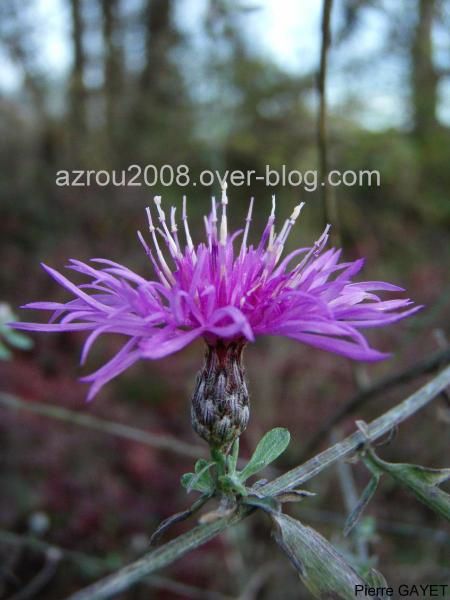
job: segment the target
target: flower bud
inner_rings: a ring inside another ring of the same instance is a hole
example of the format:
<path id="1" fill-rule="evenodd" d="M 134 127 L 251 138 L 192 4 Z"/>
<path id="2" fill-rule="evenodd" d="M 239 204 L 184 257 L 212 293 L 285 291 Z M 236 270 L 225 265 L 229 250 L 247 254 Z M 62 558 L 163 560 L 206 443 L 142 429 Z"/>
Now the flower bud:
<path id="1" fill-rule="evenodd" d="M 208 344 L 205 356 L 205 365 L 198 375 L 196 385 L 192 399 L 191 415 L 193 428 L 211 447 L 220 448 L 229 447 L 243 432 L 247 427 L 249 416 L 249 398 L 242 361 L 243 348 L 245 344 L 241 341 L 228 343 L 220 342 L 213 346 Z"/>

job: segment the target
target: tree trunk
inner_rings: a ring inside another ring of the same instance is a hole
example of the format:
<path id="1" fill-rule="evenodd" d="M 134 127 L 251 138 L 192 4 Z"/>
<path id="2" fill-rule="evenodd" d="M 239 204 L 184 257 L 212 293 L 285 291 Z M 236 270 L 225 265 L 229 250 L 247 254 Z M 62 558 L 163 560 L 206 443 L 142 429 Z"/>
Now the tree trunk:
<path id="1" fill-rule="evenodd" d="M 146 42 L 146 62 L 141 77 L 141 87 L 144 92 L 151 90 L 156 97 L 164 86 L 163 82 L 168 73 L 169 67 L 167 54 L 174 40 L 174 31 L 172 26 L 171 19 L 173 4 L 172 0 L 148 0 L 145 10 Z"/>
<path id="2" fill-rule="evenodd" d="M 432 34 L 433 24 L 436 13 L 436 0 L 418 0 L 418 20 L 412 43 L 411 87 L 412 93 L 412 103 L 414 123 L 414 133 L 419 140 L 426 140 L 437 129 L 437 120 L 436 115 L 438 95 L 438 75 L 433 62 Z"/>
<path id="3" fill-rule="evenodd" d="M 106 125 L 107 131 L 113 133 L 116 128 L 118 116 L 117 105 L 122 79 L 122 62 L 121 51 L 116 38 L 118 30 L 117 24 L 118 14 L 118 4 L 117 0 L 101 0 L 101 5 L 103 21 L 104 66 L 104 82 Z"/>
<path id="4" fill-rule="evenodd" d="M 84 28 L 80 0 L 70 0 L 72 27 L 73 62 L 70 83 L 69 95 L 70 107 L 70 114 L 73 130 L 77 135 L 86 129 L 86 90 L 84 82 L 85 60 L 85 56 L 83 42 L 83 32 Z"/>

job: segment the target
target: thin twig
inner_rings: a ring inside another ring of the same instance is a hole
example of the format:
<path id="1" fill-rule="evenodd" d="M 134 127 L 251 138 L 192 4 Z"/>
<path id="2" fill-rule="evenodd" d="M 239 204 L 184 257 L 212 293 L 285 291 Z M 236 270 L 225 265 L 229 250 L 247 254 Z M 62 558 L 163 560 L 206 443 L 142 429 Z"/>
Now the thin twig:
<path id="1" fill-rule="evenodd" d="M 336 202 L 333 188 L 328 184 L 329 164 L 327 128 L 327 102 L 326 85 L 328 58 L 328 52 L 331 40 L 330 28 L 330 24 L 333 0 L 324 0 L 323 5 L 321 27 L 321 46 L 319 71 L 317 81 L 317 87 L 319 98 L 319 107 L 317 137 L 319 160 L 319 164 L 325 224 L 333 223 L 333 233 L 334 237 L 339 236 L 338 218 Z"/>
<path id="2" fill-rule="evenodd" d="M 112 597 L 126 590 L 150 574 L 170 564 L 191 550 L 205 543 L 226 529 L 241 521 L 243 517 L 248 515 L 252 510 L 242 509 L 232 515 L 219 519 L 212 523 L 198 526 L 171 541 L 117 572 L 72 595 L 68 600 L 99 600 Z"/>
<path id="3" fill-rule="evenodd" d="M 50 554 L 55 554 L 71 562 L 76 565 L 81 569 L 89 569 L 90 572 L 95 572 L 100 576 L 110 570 L 110 564 L 108 560 L 93 556 L 80 552 L 73 551 L 58 547 L 31 536 L 26 536 L 2 530 L 0 530 L 0 542 L 19 548 L 27 547 Z M 165 577 L 153 575 L 144 579 L 142 582 L 151 587 L 159 589 L 163 589 L 198 600 L 231 600 L 231 596 L 226 595 L 215 591 L 202 589 Z"/>
<path id="4" fill-rule="evenodd" d="M 277 562 L 271 561 L 263 564 L 249 577 L 245 588 L 242 593 L 238 596 L 237 600 L 254 600 L 258 598 L 262 589 L 267 582 L 274 574 L 277 567 Z"/>
<path id="5" fill-rule="evenodd" d="M 103 573 L 107 570 L 106 561 L 99 558 L 92 557 L 84 553 L 67 549 L 61 548 L 37 538 L 33 536 L 26 536 L 3 530 L 0 530 L 0 543 L 12 546 L 16 548 L 26 547 L 39 552 L 47 552 L 53 549 L 61 553 L 63 557 L 75 563 L 81 567 L 99 574 Z"/>
<path id="6" fill-rule="evenodd" d="M 350 514 L 358 503 L 359 498 L 352 470 L 352 466 L 347 462 L 338 460 L 337 467 L 339 482 L 347 513 Z M 356 534 L 352 539 L 358 558 L 361 563 L 366 563 L 369 558 L 369 551 L 367 541 L 360 536 Z M 332 434 L 332 441 L 335 442 L 338 438 L 337 434 Z"/>
<path id="7" fill-rule="evenodd" d="M 444 349 L 448 348 L 450 351 L 450 345 L 447 337 L 444 331 L 440 328 L 436 328 L 433 332 L 433 336 L 437 344 L 440 349 Z M 442 395 L 448 407 L 450 408 L 450 388 L 445 389 L 447 390 L 443 390 Z"/>
<path id="8" fill-rule="evenodd" d="M 110 434 L 147 445 L 157 449 L 176 453 L 180 455 L 196 458 L 208 455 L 205 448 L 186 443 L 167 435 L 154 434 L 126 425 L 81 413 L 39 402 L 28 402 L 6 393 L 0 393 L 0 405 L 6 408 L 21 409 L 43 416 L 53 418 L 58 420 Z"/>
<path id="9" fill-rule="evenodd" d="M 42 591 L 56 574 L 62 555 L 56 548 L 52 547 L 45 552 L 45 562 L 41 570 L 20 590 L 8 598 L 10 600 L 28 600 L 36 597 L 38 593 Z"/>
<path id="10" fill-rule="evenodd" d="M 369 401 L 392 389 L 397 386 L 407 383 L 419 377 L 430 373 L 447 364 L 450 360 L 450 345 L 445 350 L 437 352 L 404 370 L 385 377 L 376 382 L 372 385 L 356 393 L 354 397 L 341 407 L 328 419 L 324 423 L 307 444 L 302 455 L 303 459 L 316 450 L 320 443 L 326 439 L 331 429 L 337 425 L 343 419 L 351 414 Z"/>
<path id="11" fill-rule="evenodd" d="M 359 430 L 307 462 L 277 478 L 259 489 L 260 494 L 273 495 L 296 488 L 310 479 L 337 461 L 350 455 L 367 441 L 374 441 L 388 432 L 395 426 L 402 422 L 425 406 L 443 390 L 450 382 L 450 366 L 404 401 L 368 425 L 366 436 Z M 180 558 L 193 549 L 205 543 L 226 529 L 236 524 L 254 511 L 250 508 L 240 507 L 235 513 L 219 519 L 211 523 L 198 526 L 161 547 L 147 554 L 137 561 L 71 596 L 68 600 L 102 600 L 113 597 L 134 585 L 143 578 Z"/>
<path id="12" fill-rule="evenodd" d="M 429 382 L 402 402 L 371 422 L 367 429 L 368 438 L 365 438 L 362 432 L 358 430 L 343 440 L 314 457 L 302 465 L 289 471 L 262 487 L 260 491 L 267 495 L 274 495 L 298 487 L 338 460 L 346 458 L 367 441 L 372 442 L 382 437 L 398 425 L 420 410 L 445 389 L 450 382 L 450 365 Z"/>

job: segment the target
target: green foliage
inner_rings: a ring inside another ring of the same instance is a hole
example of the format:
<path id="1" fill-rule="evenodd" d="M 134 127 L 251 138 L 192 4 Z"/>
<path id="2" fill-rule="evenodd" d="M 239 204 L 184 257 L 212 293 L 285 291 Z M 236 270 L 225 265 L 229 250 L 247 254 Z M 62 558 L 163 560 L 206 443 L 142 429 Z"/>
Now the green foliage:
<path id="1" fill-rule="evenodd" d="M 181 478 L 181 483 L 188 493 L 189 493 L 193 490 L 203 493 L 212 493 L 214 489 L 214 481 L 209 471 L 215 464 L 214 462 L 203 459 L 199 459 L 195 465 L 195 473 L 185 473 Z"/>
<path id="2" fill-rule="evenodd" d="M 368 468 L 374 473 L 374 478 L 379 478 L 383 472 L 392 477 L 396 482 L 410 491 L 422 502 L 445 519 L 450 521 L 450 495 L 439 488 L 439 485 L 446 481 L 450 478 L 450 468 L 438 469 L 433 469 L 413 464 L 395 463 L 390 463 L 379 458 L 372 449 L 368 449 L 363 459 Z"/>
<path id="3" fill-rule="evenodd" d="M 355 585 L 362 585 L 366 583 L 326 539 L 313 529 L 286 515 L 274 512 L 271 516 L 276 527 L 275 536 L 276 541 L 286 554 L 303 582 L 314 597 L 319 599 L 350 600 L 355 599 Z"/>
<path id="4" fill-rule="evenodd" d="M 385 577 L 377 569 L 371 568 L 365 578 L 369 586 L 375 588 L 387 588 L 388 584 Z"/>
<path id="5" fill-rule="evenodd" d="M 371 479 L 362 494 L 357 504 L 349 516 L 346 522 L 344 529 L 344 535 L 348 535 L 357 524 L 361 517 L 363 512 L 372 498 L 378 486 L 381 476 L 379 473 L 374 473 Z"/>
<path id="6" fill-rule="evenodd" d="M 240 481 L 244 482 L 250 477 L 263 469 L 279 457 L 286 449 L 290 441 L 290 435 L 288 430 L 284 428 L 275 428 L 265 434 L 258 444 L 251 458 L 243 470 L 237 474 Z"/>
<path id="7" fill-rule="evenodd" d="M 196 463 L 194 472 L 184 474 L 181 478 L 181 483 L 188 493 L 193 490 L 213 495 L 217 492 L 227 495 L 233 495 L 248 496 L 248 489 L 244 484 L 248 478 L 262 470 L 280 456 L 288 446 L 290 439 L 290 435 L 287 429 L 281 428 L 275 428 L 265 434 L 258 444 L 251 458 L 242 471 L 236 471 L 238 457 L 239 441 L 235 442 L 230 454 L 226 456 L 222 454 L 216 449 L 212 449 L 212 460 L 199 459 Z M 214 466 L 215 477 L 211 472 Z"/>
<path id="8" fill-rule="evenodd" d="M 210 498 L 210 494 L 202 494 L 188 509 L 174 514 L 162 521 L 153 533 L 150 539 L 150 545 L 151 545 L 158 541 L 167 530 L 175 524 L 184 521 L 190 517 L 203 507 Z"/>
<path id="9" fill-rule="evenodd" d="M 336 462 L 352 455 L 360 449 L 363 442 L 369 443 L 379 439 L 394 427 L 425 406 L 450 384 L 450 367 L 447 367 L 435 378 L 402 402 L 358 432 L 354 433 L 298 467 L 280 476 L 271 482 L 257 487 L 257 494 L 244 498 L 230 510 L 214 512 L 207 521 L 156 549 L 115 573 L 88 587 L 70 598 L 76 600 L 104 600 L 127 590 L 147 576 L 177 560 L 191 550 L 210 540 L 216 535 L 238 523 L 252 512 L 251 508 L 260 507 L 271 516 L 276 525 L 277 541 L 286 552 L 311 592 L 318 598 L 333 600 L 354 598 L 354 585 L 364 585 L 365 581 L 321 535 L 280 512 L 279 502 L 300 498 L 308 493 L 293 489 L 311 479 Z M 210 498 L 204 494 L 186 511 L 176 516 L 177 521 L 190 516 Z M 372 570 L 365 579 L 368 584 L 386 583 L 382 575 Z M 215 469 L 222 470 L 227 461 L 217 455 Z M 432 475 L 428 482 L 442 481 L 442 474 L 436 478 Z M 201 470 L 207 465 L 199 461 L 197 470 Z M 370 523 L 366 535 L 370 536 L 373 529 Z M 234 461 L 236 454 L 236 446 L 231 455 Z M 171 517 L 165 522 L 173 523 L 175 518 Z M 159 532 L 165 529 L 161 526 Z"/>
<path id="10" fill-rule="evenodd" d="M 365 448 L 363 456 L 363 461 L 369 469 L 372 475 L 358 502 L 347 519 L 344 529 L 344 534 L 348 535 L 356 525 L 376 491 L 383 473 L 391 476 L 396 482 L 410 491 L 422 502 L 450 522 L 450 495 L 439 488 L 440 484 L 450 479 L 450 469 L 432 469 L 417 465 L 397 463 L 390 463 L 379 458 L 371 448 Z"/>

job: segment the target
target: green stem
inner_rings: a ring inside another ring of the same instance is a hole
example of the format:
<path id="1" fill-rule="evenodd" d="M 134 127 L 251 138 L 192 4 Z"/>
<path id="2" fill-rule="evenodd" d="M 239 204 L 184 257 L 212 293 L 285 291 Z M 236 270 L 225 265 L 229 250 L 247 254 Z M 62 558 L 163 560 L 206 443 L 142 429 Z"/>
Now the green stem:
<path id="1" fill-rule="evenodd" d="M 235 474 L 238 459 L 239 451 L 239 438 L 237 438 L 234 442 L 232 447 L 231 452 L 228 458 L 228 474 L 232 476 Z"/>
<path id="2" fill-rule="evenodd" d="M 239 511 L 231 515 L 223 518 L 206 525 L 198 526 L 148 554 L 130 565 L 90 586 L 72 595 L 68 600 L 102 600 L 113 597 L 128 589 L 148 575 L 170 564 L 191 550 L 211 539 L 229 527 L 239 522 L 248 511 Z"/>
<path id="3" fill-rule="evenodd" d="M 225 455 L 221 451 L 221 450 L 215 447 L 211 447 L 211 455 L 212 459 L 216 466 L 217 479 L 226 474 L 227 470 L 227 460 Z"/>
<path id="4" fill-rule="evenodd" d="M 367 430 L 367 439 L 360 430 L 313 458 L 303 465 L 296 468 L 260 488 L 261 495 L 271 495 L 292 489 L 310 479 L 335 462 L 352 454 L 366 441 L 375 441 L 425 406 L 450 384 L 450 367 L 448 367 L 437 376 L 401 403 L 368 425 Z M 173 562 L 191 550 L 203 544 L 231 526 L 239 522 L 254 511 L 250 508 L 242 507 L 234 513 L 221 518 L 209 524 L 199 526 L 143 557 L 139 560 L 91 586 L 71 596 L 68 600 L 104 600 L 125 591 L 149 574 Z"/>

